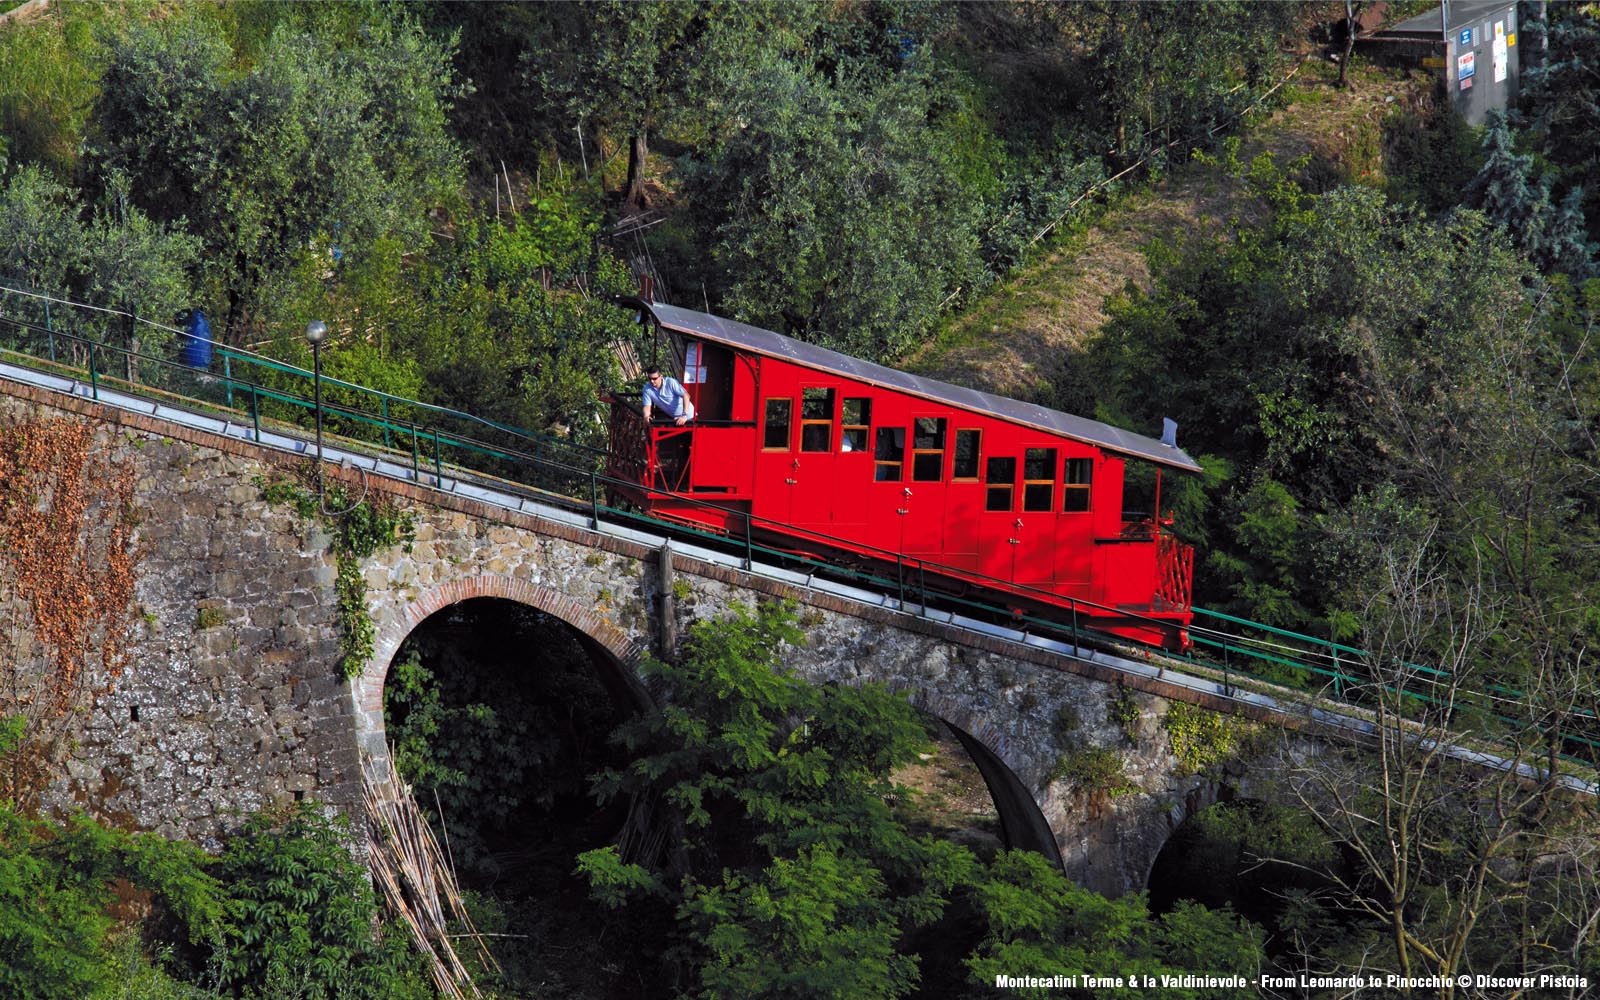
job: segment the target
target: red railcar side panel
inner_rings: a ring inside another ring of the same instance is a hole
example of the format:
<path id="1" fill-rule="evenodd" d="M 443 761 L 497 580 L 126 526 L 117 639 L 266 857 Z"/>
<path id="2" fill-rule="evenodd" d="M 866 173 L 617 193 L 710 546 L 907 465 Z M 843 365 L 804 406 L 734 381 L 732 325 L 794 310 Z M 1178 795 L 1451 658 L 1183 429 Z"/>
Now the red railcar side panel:
<path id="1" fill-rule="evenodd" d="M 693 431 L 685 499 L 643 490 L 644 505 L 668 516 L 736 531 L 747 509 L 757 526 L 772 534 L 792 526 L 798 549 L 834 548 L 877 558 L 910 557 L 938 567 L 934 573 L 1003 591 L 1020 604 L 1085 601 L 1107 606 L 1078 608 L 1078 613 L 1139 641 L 1168 641 L 1188 620 L 1188 584 L 1193 555 L 1169 537 L 1160 537 L 1153 525 L 1123 524 L 1124 462 L 1092 444 L 807 366 L 790 359 L 699 347 L 688 356 L 700 365 L 684 374 L 704 404 Z M 1174 622 L 1170 627 L 1141 622 L 1132 616 L 1153 615 Z M 695 499 L 729 508 L 731 513 L 697 510 Z M 626 434 L 631 424 L 614 414 L 613 435 Z M 650 437 L 676 436 L 674 430 L 656 427 Z"/>

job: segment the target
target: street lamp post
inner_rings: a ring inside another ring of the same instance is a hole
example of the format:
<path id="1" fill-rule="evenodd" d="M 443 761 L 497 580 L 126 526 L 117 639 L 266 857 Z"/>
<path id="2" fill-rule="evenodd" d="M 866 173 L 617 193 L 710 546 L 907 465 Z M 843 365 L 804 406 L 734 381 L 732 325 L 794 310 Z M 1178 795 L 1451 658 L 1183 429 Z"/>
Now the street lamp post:
<path id="1" fill-rule="evenodd" d="M 305 338 L 312 348 L 314 361 L 314 388 L 316 451 L 316 478 L 319 506 L 323 504 L 324 488 L 322 462 L 323 458 L 322 431 L 322 407 L 320 385 L 320 346 L 327 333 L 327 325 L 323 321 L 315 320 L 307 324 L 305 331 Z"/>

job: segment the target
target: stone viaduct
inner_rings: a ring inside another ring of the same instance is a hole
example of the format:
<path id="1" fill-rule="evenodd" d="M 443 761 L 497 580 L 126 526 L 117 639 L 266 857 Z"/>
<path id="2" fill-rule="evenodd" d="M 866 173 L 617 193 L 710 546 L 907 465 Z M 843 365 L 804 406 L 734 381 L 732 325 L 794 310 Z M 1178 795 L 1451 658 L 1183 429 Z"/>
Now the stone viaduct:
<path id="1" fill-rule="evenodd" d="M 414 544 L 380 551 L 360 564 L 376 650 L 355 681 L 342 677 L 336 564 L 326 529 L 265 497 L 263 485 L 304 469 L 305 457 L 0 377 L 0 443 L 46 427 L 77 428 L 89 454 L 131 483 L 131 612 L 121 619 L 123 667 L 87 655 L 73 703 L 51 723 L 61 729 L 44 794 L 49 809 L 85 808 L 112 823 L 210 843 L 241 813 L 303 797 L 358 810 L 364 765 L 386 756 L 382 691 L 391 658 L 411 629 L 452 603 L 485 596 L 521 602 L 553 615 L 587 637 L 602 667 L 636 698 L 649 698 L 632 669 L 695 618 L 718 615 L 731 603 L 783 597 L 797 602 L 810 641 L 787 656 L 791 666 L 818 682 L 882 681 L 957 729 L 991 786 L 1010 842 L 1058 852 L 1070 877 L 1111 895 L 1141 888 L 1170 832 L 1219 793 L 1212 780 L 1183 773 L 1160 724 L 1170 699 L 1208 700 L 1154 676 L 1130 676 L 1028 644 L 976 633 L 675 552 L 664 568 L 659 547 L 568 519 L 514 510 L 328 464 L 328 478 L 384 492 L 415 519 Z M 14 710 L 29 679 L 49 671 L 50 652 L 29 637 L 29 598 L 0 590 L 0 658 L 0 716 Z M 1122 758 L 1129 791 L 1115 796 L 1051 777 L 1058 759 L 1087 747 L 1113 747 Z M 118 512 L 91 497 L 80 529 L 91 561 L 102 558 Z M 1209 708 L 1239 711 L 1240 705 L 1213 698 Z M 0 551 L 0 588 L 10 578 Z"/>

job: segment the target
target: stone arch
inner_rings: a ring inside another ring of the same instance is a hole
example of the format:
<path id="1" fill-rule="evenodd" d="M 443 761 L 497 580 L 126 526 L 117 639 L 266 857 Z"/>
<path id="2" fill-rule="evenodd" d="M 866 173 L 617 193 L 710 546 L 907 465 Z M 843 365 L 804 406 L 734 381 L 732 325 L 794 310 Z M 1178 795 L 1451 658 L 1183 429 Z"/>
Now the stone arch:
<path id="1" fill-rule="evenodd" d="M 1161 815 L 1158 836 L 1153 838 L 1154 850 L 1143 861 L 1143 876 L 1138 887 L 1148 889 L 1157 861 L 1178 830 L 1191 819 L 1223 800 L 1223 784 L 1213 779 L 1206 779 L 1186 789 L 1180 797 L 1174 798 L 1170 808 Z"/>
<path id="2" fill-rule="evenodd" d="M 1059 867 L 1063 861 L 1056 838 L 1035 795 L 1030 791 L 1004 757 L 1005 738 L 997 728 L 962 703 L 936 694 L 925 687 L 911 687 L 908 697 L 912 705 L 946 723 L 955 734 L 983 778 L 996 808 L 1007 847 L 1031 850 L 1043 855 Z"/>
<path id="3" fill-rule="evenodd" d="M 356 722 L 356 738 L 364 769 L 370 766 L 369 779 L 381 784 L 389 769 L 384 719 L 384 686 L 390 663 L 407 637 L 430 616 L 452 605 L 478 598 L 498 598 L 528 606 L 563 621 L 585 638 L 590 647 L 612 661 L 630 699 L 643 708 L 651 702 L 635 670 L 647 650 L 589 607 L 585 607 L 559 591 L 515 577 L 481 573 L 434 586 L 411 600 L 374 609 L 374 650 L 360 674 L 351 681 L 351 695 Z"/>

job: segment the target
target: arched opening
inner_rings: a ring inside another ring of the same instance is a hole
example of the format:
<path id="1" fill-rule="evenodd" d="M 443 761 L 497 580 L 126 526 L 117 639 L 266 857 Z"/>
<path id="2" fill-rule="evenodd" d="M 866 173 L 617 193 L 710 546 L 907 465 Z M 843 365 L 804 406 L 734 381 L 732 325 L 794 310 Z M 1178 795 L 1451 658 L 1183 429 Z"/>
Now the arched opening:
<path id="1" fill-rule="evenodd" d="M 1004 826 L 992 793 L 980 770 L 964 744 L 960 731 L 936 716 L 923 713 L 922 718 L 931 745 L 919 760 L 896 770 L 894 780 L 914 793 L 906 804 L 904 814 L 908 827 L 916 834 L 928 833 L 968 847 L 981 857 L 989 858 L 1007 846 Z"/>
<path id="2" fill-rule="evenodd" d="M 607 737 L 639 705 L 643 696 L 625 667 L 604 647 L 559 618 L 513 600 L 483 596 L 448 605 L 428 616 L 402 641 L 389 663 L 384 686 L 384 726 L 392 759 L 448 850 L 463 887 L 475 896 L 481 931 L 505 935 L 515 946 L 496 948 L 497 956 L 540 955 L 541 975 L 588 975 L 600 957 L 578 928 L 596 926 L 583 915 L 596 905 L 573 871 L 577 854 L 615 841 L 628 813 L 626 799 L 600 807 L 590 793 L 590 777 L 603 770 L 626 765 Z"/>
<path id="3" fill-rule="evenodd" d="M 1327 836 L 1303 810 L 1252 798 L 1237 797 L 1224 787 L 1215 803 L 1190 815 L 1173 833 L 1155 859 L 1148 881 L 1148 905 L 1153 914 L 1170 912 L 1183 900 L 1214 908 L 1227 906 L 1265 930 L 1267 955 L 1279 961 L 1296 953 L 1295 928 L 1315 912 L 1317 920 L 1340 911 L 1336 876 L 1346 873 L 1348 860 L 1341 845 Z"/>

